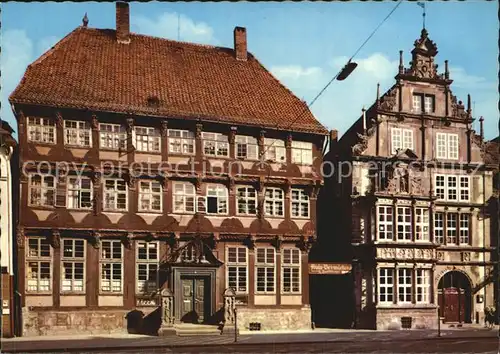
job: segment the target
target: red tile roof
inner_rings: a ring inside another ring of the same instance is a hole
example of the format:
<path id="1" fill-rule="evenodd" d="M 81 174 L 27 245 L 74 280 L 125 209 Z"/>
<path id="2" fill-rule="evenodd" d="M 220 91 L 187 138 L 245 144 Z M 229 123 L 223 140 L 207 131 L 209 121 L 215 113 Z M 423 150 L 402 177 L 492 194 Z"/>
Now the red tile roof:
<path id="1" fill-rule="evenodd" d="M 20 84 L 10 96 L 11 103 L 37 104 L 50 106 L 176 118 L 197 119 L 234 124 L 261 126 L 270 129 L 283 129 L 294 131 L 327 134 L 327 130 L 315 119 L 305 103 L 296 97 L 275 78 L 249 53 L 247 61 L 235 60 L 233 49 L 186 43 L 136 34 L 131 34 L 131 42 L 127 44 L 117 44 L 115 30 L 97 29 L 79 27 L 70 33 L 50 50 L 29 66 Z M 159 105 L 151 105 L 151 96 L 159 99 Z"/>

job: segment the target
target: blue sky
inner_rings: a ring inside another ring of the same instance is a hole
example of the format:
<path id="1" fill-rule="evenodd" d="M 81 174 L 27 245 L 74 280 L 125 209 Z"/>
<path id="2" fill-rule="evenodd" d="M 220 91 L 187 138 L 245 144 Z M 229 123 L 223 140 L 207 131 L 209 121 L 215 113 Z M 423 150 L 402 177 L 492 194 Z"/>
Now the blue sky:
<path id="1" fill-rule="evenodd" d="M 167 2 L 131 3 L 131 31 L 173 39 L 178 38 L 178 19 L 180 14 L 180 40 L 232 47 L 234 26 L 247 27 L 248 48 L 256 57 L 299 97 L 310 102 L 394 6 L 394 2 L 358 2 L 332 3 L 320 2 L 254 3 L 245 2 L 237 3 L 173 3 Z M 438 47 L 437 61 L 440 73 L 444 68 L 444 60 L 448 59 L 453 83 L 452 88 L 459 100 L 466 101 L 466 94 L 471 93 L 475 117 L 484 116 L 486 139 L 498 136 L 498 5 L 496 1 L 489 2 L 477 0 L 464 2 L 427 2 L 426 28 Z M 362 107 L 371 105 L 375 98 L 377 81 L 381 83 L 382 92 L 389 88 L 397 71 L 399 50 L 403 50 L 406 66 L 410 59 L 410 52 L 422 29 L 422 10 L 415 3 L 403 2 L 354 59 L 360 65 L 346 81 L 333 83 L 311 108 L 316 117 L 329 129 L 338 129 L 341 134 L 359 117 Z M 115 28 L 115 3 L 76 3 L 72 2 L 22 3 L 2 3 L 1 45 L 2 87 L 2 119 L 14 122 L 7 98 L 20 80 L 27 66 L 69 32 L 81 24 L 82 17 L 87 11 L 90 27 Z M 473 127 L 479 130 L 477 120 Z"/>

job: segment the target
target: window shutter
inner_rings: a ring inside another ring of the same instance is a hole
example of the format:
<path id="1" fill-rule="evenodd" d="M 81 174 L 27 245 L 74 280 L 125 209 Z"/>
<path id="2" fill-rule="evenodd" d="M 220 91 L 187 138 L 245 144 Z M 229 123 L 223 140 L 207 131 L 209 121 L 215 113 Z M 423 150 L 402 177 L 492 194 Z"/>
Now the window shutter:
<path id="1" fill-rule="evenodd" d="M 197 196 L 196 199 L 196 211 L 199 213 L 206 213 L 206 210 L 207 200 L 206 196 Z"/>
<path id="2" fill-rule="evenodd" d="M 57 181 L 56 188 L 55 207 L 66 207 L 66 202 L 67 190 L 66 186 L 67 178 L 66 176 L 59 176 L 54 179 Z"/>

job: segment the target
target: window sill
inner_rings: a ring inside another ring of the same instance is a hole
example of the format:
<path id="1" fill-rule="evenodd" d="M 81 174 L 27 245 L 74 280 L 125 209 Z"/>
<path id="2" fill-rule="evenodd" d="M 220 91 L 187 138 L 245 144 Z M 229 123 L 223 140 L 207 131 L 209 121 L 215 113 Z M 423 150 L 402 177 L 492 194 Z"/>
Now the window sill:
<path id="1" fill-rule="evenodd" d="M 29 205 L 27 206 L 33 209 L 48 210 L 55 210 L 56 208 L 55 206 L 51 206 L 35 205 Z"/>
<path id="2" fill-rule="evenodd" d="M 67 208 L 65 209 L 69 211 L 86 212 L 92 212 L 93 210 L 93 208 Z"/>
<path id="3" fill-rule="evenodd" d="M 64 147 L 67 148 L 76 149 L 74 148 L 80 149 L 84 149 L 88 150 L 92 149 L 92 146 L 73 145 L 69 144 L 64 144 Z"/>
<path id="4" fill-rule="evenodd" d="M 264 218 L 279 219 L 285 219 L 285 216 L 284 215 L 282 216 L 266 215 L 265 214 Z"/>
<path id="5" fill-rule="evenodd" d="M 168 157 L 194 157 L 197 155 L 194 153 L 186 153 L 170 152 L 169 150 L 168 155 Z"/>
<path id="6" fill-rule="evenodd" d="M 61 291 L 60 294 L 60 296 L 84 296 L 86 295 L 86 291 L 80 292 L 69 292 L 71 291 L 65 292 Z"/>
<path id="7" fill-rule="evenodd" d="M 102 212 L 105 213 L 103 212 L 110 213 L 119 213 L 121 214 L 126 213 L 129 211 L 127 210 L 115 210 L 103 209 Z"/>
<path id="8" fill-rule="evenodd" d="M 28 143 L 31 144 L 36 145 L 49 147 L 53 147 L 57 145 L 57 143 L 56 142 L 52 143 L 43 142 L 29 141 L 28 139 Z"/>
<path id="9" fill-rule="evenodd" d="M 42 296 L 53 295 L 52 291 L 48 292 L 32 292 L 26 291 L 25 294 L 27 296 Z"/>
<path id="10" fill-rule="evenodd" d="M 177 215 L 195 215 L 195 214 L 194 210 L 193 212 L 184 212 L 178 211 L 174 211 L 170 214 Z"/>
<path id="11" fill-rule="evenodd" d="M 99 292 L 98 296 L 122 296 L 125 294 L 122 292 L 115 292 L 117 293 L 109 292 Z"/>
<path id="12" fill-rule="evenodd" d="M 161 210 L 157 211 L 156 209 L 155 211 L 149 210 L 139 210 L 138 209 L 137 214 L 147 214 L 158 215 L 162 215 L 163 213 L 163 211 Z"/>
<path id="13" fill-rule="evenodd" d="M 140 154 L 151 155 L 157 155 L 161 156 L 162 152 L 160 151 L 144 151 L 136 149 L 135 152 Z"/>

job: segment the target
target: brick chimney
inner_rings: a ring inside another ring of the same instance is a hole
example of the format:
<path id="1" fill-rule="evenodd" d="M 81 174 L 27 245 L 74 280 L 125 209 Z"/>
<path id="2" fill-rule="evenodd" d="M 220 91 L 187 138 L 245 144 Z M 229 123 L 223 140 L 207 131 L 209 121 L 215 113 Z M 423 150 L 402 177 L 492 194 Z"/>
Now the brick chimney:
<path id="1" fill-rule="evenodd" d="M 130 43 L 130 27 L 129 8 L 129 4 L 125 2 L 120 1 L 116 3 L 116 35 L 118 43 L 122 43 L 126 44 Z"/>
<path id="2" fill-rule="evenodd" d="M 242 27 L 235 27 L 234 32 L 234 46 L 235 56 L 237 60 L 247 61 L 247 45 L 246 28 Z"/>

